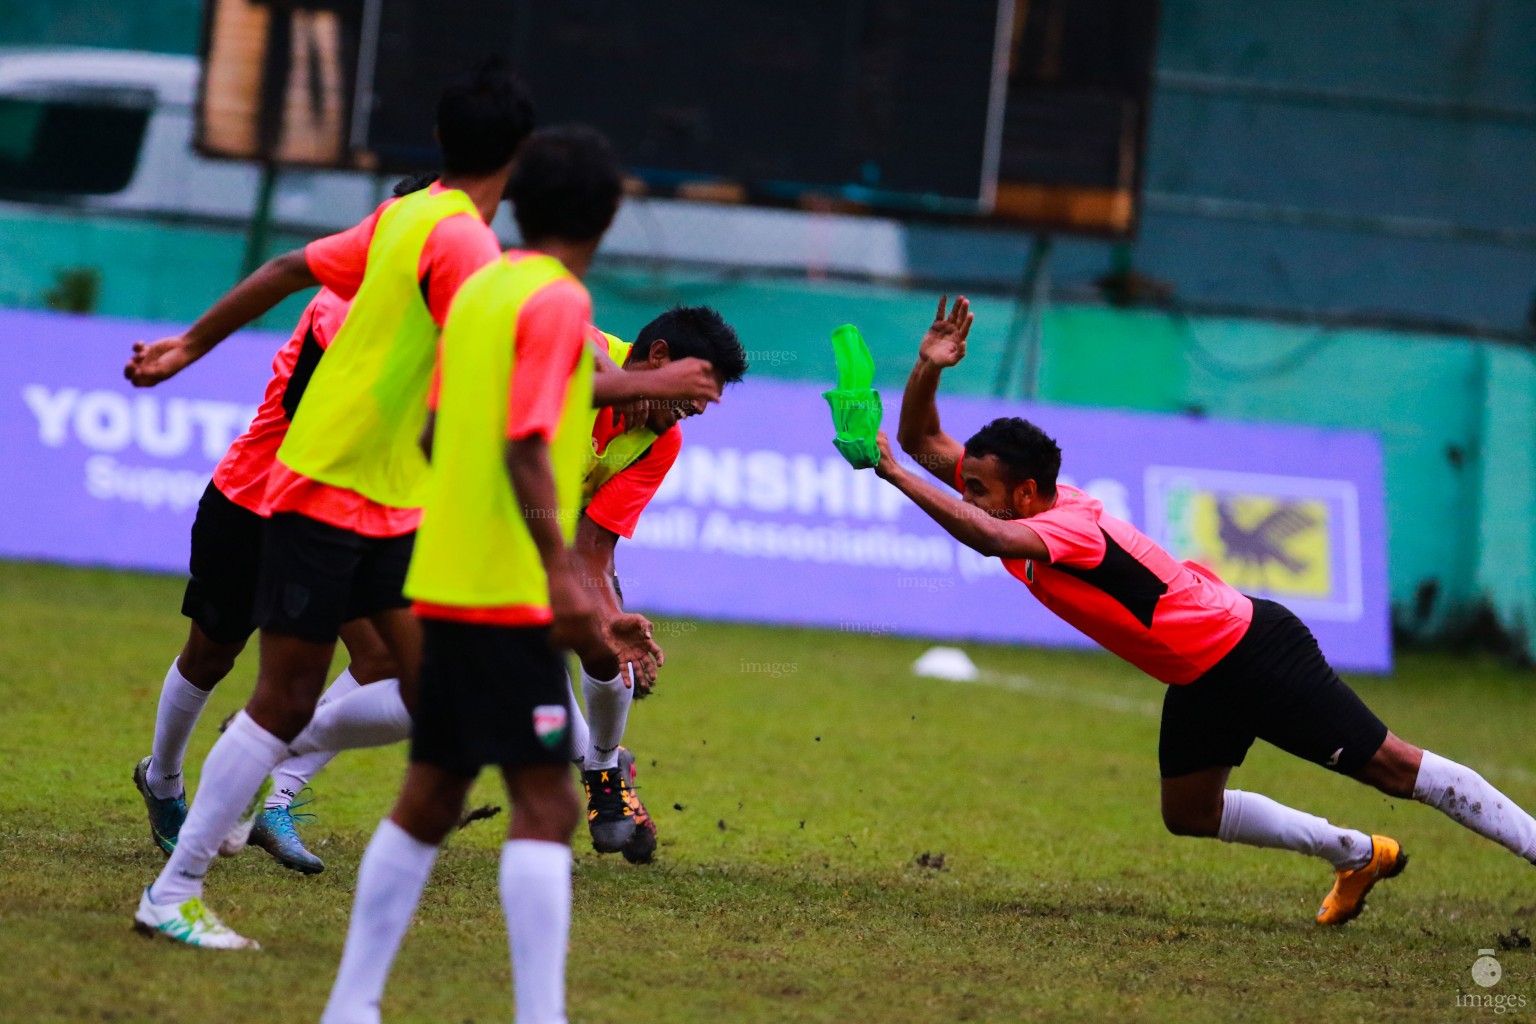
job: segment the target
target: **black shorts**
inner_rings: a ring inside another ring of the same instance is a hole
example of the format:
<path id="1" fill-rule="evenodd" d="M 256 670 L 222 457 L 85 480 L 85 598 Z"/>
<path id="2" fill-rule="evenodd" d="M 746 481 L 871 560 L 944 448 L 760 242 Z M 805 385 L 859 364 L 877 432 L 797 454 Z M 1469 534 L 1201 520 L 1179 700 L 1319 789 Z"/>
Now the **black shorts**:
<path id="1" fill-rule="evenodd" d="M 369 537 L 292 512 L 280 512 L 269 517 L 263 538 L 255 610 L 256 624 L 263 630 L 319 643 L 336 642 L 341 624 L 384 611 L 410 607 L 402 591 L 412 552 L 414 533 L 388 538 Z"/>
<path id="2" fill-rule="evenodd" d="M 1384 742 L 1389 730 L 1329 666 L 1311 632 L 1292 612 L 1275 602 L 1254 598 L 1254 616 L 1248 630 L 1235 647 L 1212 668 L 1190 684 L 1167 687 L 1160 729 L 1159 756 L 1161 776 L 1170 778 L 1218 766 L 1239 766 L 1256 737 L 1289 753 L 1345 775 L 1353 775 L 1365 765 Z"/>
<path id="3" fill-rule="evenodd" d="M 191 532 L 190 576 L 184 595 L 182 614 L 193 620 L 205 635 L 219 644 L 244 643 L 255 629 L 254 606 L 265 518 L 231 501 L 210 482 L 200 500 Z"/>
<path id="4" fill-rule="evenodd" d="M 571 757 L 569 692 L 563 655 L 550 646 L 548 627 L 473 624 L 423 618 L 424 649 L 410 755 L 411 761 L 429 764 L 457 774 L 471 776 L 487 765 L 565 764 Z"/>

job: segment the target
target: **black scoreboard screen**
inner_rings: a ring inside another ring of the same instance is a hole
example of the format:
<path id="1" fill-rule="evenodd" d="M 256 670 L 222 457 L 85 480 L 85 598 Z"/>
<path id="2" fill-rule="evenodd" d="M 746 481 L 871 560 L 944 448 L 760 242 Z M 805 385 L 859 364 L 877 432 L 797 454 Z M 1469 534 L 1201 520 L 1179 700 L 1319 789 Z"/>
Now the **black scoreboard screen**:
<path id="1" fill-rule="evenodd" d="M 1136 232 L 1159 5 L 1157 0 L 775 0 L 771 3 L 651 0 L 207 0 L 196 142 L 206 154 L 279 163 L 404 171 L 431 168 L 438 158 L 433 132 L 436 98 L 445 85 L 489 56 L 500 56 L 528 82 L 543 125 L 578 120 L 610 136 L 639 187 L 649 194 L 715 201 L 998 223 L 1055 231 L 1126 237 Z"/>
<path id="2" fill-rule="evenodd" d="M 455 72 L 492 53 L 504 56 L 530 86 L 542 124 L 576 121 L 595 125 L 612 139 L 631 173 L 656 192 L 734 195 L 742 201 L 796 203 L 807 195 L 881 209 L 979 213 L 991 207 L 1001 149 L 1005 62 L 1014 2 L 994 0 L 775 0 L 771 3 L 722 3 L 697 0 L 577 0 L 555 3 L 520 0 L 457 0 L 453 4 L 380 0 L 366 143 L 386 167 L 418 166 L 432 158 L 431 111 L 435 92 Z"/>

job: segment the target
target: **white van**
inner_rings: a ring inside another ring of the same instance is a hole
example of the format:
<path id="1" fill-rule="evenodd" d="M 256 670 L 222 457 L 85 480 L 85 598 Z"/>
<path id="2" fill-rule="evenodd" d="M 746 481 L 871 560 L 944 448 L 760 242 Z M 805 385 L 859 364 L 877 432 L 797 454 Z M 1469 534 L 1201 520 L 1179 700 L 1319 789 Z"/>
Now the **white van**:
<path id="1" fill-rule="evenodd" d="M 192 57 L 125 51 L 40 49 L 0 51 L 0 200 L 59 206 L 176 221 L 191 219 L 243 225 L 251 216 L 260 174 L 253 164 L 204 158 L 190 148 L 199 63 Z M 362 173 L 289 170 L 280 174 L 274 198 L 274 220 L 285 227 L 322 232 L 353 224 L 374 206 L 382 184 Z M 90 162 L 77 159 L 82 151 L 94 154 Z"/>

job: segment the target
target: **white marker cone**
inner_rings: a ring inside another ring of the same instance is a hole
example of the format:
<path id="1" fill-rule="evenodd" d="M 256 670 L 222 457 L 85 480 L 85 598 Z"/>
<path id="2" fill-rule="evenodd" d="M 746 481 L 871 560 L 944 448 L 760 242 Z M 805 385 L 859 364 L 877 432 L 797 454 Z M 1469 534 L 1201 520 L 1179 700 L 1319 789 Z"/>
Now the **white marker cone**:
<path id="1" fill-rule="evenodd" d="M 965 652 L 959 648 L 939 646 L 928 649 L 915 663 L 912 669 L 915 675 L 959 682 L 975 681 L 979 676 L 979 670 Z"/>

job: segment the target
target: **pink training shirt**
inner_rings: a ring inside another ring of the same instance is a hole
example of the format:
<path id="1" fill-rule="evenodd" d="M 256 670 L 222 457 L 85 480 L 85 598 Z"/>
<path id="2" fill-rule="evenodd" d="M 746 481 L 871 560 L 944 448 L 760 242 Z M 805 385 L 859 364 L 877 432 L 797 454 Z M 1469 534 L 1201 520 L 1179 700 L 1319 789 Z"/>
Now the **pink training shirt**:
<path id="1" fill-rule="evenodd" d="M 1102 503 L 1074 487 L 1058 485 L 1056 505 L 1044 512 L 1018 522 L 1038 534 L 1051 556 L 1048 565 L 1025 559 L 1003 559 L 1005 568 L 1028 587 L 1044 606 L 1110 651 L 1166 684 L 1189 684 L 1211 668 L 1237 644 L 1252 623 L 1253 602 L 1212 573 L 1190 562 L 1180 562 L 1131 525 L 1104 513 Z"/>

